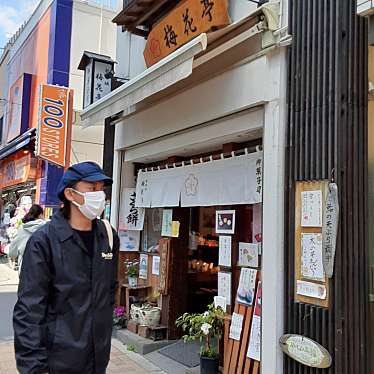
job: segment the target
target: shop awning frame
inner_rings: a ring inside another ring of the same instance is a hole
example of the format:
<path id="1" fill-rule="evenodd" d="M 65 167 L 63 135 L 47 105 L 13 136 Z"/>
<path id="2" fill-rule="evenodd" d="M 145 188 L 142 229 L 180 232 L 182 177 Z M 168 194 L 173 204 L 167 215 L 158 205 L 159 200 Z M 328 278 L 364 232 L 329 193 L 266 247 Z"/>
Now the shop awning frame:
<path id="1" fill-rule="evenodd" d="M 195 68 L 213 58 L 255 36 L 260 35 L 267 31 L 272 35 L 278 29 L 279 4 L 271 4 L 264 5 L 249 15 L 221 30 L 208 34 L 202 34 L 197 37 L 139 75 L 129 81 L 98 101 L 85 108 L 81 113 L 83 126 L 102 125 L 106 118 L 112 118 L 112 122 L 125 117 L 136 111 L 135 106 L 155 95 L 180 82 L 191 76 Z M 261 38 L 260 46 L 256 53 L 260 52 L 264 44 Z M 235 35 L 231 38 L 226 38 L 231 33 Z"/>
<path id="2" fill-rule="evenodd" d="M 0 150 L 0 160 L 1 160 L 13 154 L 14 153 L 30 144 L 30 143 L 35 137 L 36 133 L 36 129 L 32 128 L 27 131 L 23 134 L 9 143 L 4 147 Z"/>

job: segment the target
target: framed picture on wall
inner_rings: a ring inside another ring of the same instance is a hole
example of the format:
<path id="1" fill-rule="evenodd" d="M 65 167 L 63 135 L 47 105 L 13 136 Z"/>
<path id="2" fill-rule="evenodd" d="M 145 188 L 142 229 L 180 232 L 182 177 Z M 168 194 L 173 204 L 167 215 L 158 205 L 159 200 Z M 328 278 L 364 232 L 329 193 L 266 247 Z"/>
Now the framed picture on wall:
<path id="1" fill-rule="evenodd" d="M 216 211 L 216 233 L 219 234 L 234 234 L 235 230 L 235 210 L 219 210 L 221 211 Z"/>

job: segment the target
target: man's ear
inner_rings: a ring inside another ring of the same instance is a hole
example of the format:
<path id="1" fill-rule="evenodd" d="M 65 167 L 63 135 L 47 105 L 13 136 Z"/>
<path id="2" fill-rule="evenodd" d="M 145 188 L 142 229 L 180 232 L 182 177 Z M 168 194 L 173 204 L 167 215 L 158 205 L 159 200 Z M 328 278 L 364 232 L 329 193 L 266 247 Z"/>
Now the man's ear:
<path id="1" fill-rule="evenodd" d="M 74 199 L 73 192 L 71 188 L 66 188 L 64 191 L 64 195 L 67 200 L 71 202 L 75 200 Z"/>

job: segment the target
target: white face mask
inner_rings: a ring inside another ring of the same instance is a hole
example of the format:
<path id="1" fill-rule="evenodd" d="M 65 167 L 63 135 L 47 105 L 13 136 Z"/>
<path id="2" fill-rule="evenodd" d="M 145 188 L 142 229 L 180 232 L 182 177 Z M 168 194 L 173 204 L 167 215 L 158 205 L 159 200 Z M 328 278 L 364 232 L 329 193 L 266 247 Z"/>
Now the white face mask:
<path id="1" fill-rule="evenodd" d="M 80 206 L 77 202 L 73 201 L 71 202 L 76 206 L 77 206 L 81 213 L 89 219 L 93 220 L 99 217 L 103 212 L 105 208 L 105 204 L 106 196 L 104 191 L 86 192 L 84 193 L 79 191 L 73 190 L 75 192 L 80 195 L 84 197 L 84 204 Z"/>

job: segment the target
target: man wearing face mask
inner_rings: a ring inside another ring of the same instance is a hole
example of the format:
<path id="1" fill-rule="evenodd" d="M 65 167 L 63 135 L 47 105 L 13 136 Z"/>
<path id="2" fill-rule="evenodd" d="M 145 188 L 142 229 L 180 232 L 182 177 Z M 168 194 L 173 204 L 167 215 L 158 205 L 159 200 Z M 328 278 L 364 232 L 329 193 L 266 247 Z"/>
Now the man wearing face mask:
<path id="1" fill-rule="evenodd" d="M 104 187 L 113 183 L 94 162 L 84 162 L 72 166 L 65 172 L 57 191 L 63 206 L 47 224 L 33 234 L 26 247 L 18 292 L 18 300 L 15 306 L 13 319 L 17 368 L 21 374 L 38 374 L 42 373 L 61 374 L 104 374 L 109 361 L 111 344 L 112 318 L 115 292 L 117 284 L 117 271 L 119 244 L 119 238 L 107 222 L 99 219 L 105 209 L 105 198 Z"/>

